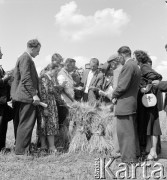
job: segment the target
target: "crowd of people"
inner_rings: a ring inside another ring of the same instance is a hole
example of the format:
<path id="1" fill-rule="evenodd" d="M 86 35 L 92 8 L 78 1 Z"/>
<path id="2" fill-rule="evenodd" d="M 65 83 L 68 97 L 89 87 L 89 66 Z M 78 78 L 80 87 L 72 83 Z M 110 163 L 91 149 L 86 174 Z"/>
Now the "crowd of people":
<path id="1" fill-rule="evenodd" d="M 55 144 L 55 138 L 58 134 L 62 124 L 68 114 L 68 110 L 75 101 L 83 102 L 87 102 L 90 106 L 94 106 L 98 103 L 114 106 L 114 126 L 113 130 L 114 150 L 114 156 L 120 156 L 123 162 L 137 162 L 137 158 L 144 154 L 148 160 L 153 160 L 157 158 L 161 150 L 161 143 L 160 141 L 161 131 L 159 119 L 159 111 L 163 110 L 162 99 L 162 92 L 167 92 L 167 81 L 162 81 L 162 76 L 152 69 L 152 62 L 147 52 L 141 50 L 137 50 L 132 53 L 130 48 L 127 46 L 120 47 L 117 52 L 108 58 L 107 62 L 100 64 L 98 58 L 91 58 L 90 63 L 85 65 L 85 70 L 77 68 L 75 59 L 71 58 L 64 60 L 61 55 L 57 53 L 53 54 L 51 61 L 48 66 L 43 69 L 38 76 L 33 59 L 39 54 L 41 47 L 41 43 L 36 39 L 32 39 L 27 42 L 27 49 L 18 59 L 13 73 L 6 73 L 0 65 L 0 151 L 4 150 L 6 145 L 6 137 L 8 121 L 13 120 L 15 140 L 15 155 L 20 156 L 25 155 L 29 150 L 29 146 L 31 142 L 32 132 L 37 121 L 37 132 L 40 138 L 41 146 L 41 150 L 53 155 L 56 151 Z M 147 107 L 143 104 L 142 95 L 152 93 L 157 97 L 157 103 L 153 106 Z M 47 108 L 40 105 L 41 101 L 47 105 Z M 2 52 L 0 48 L 0 59 L 2 59 Z M 12 101 L 12 108 L 7 104 Z M 167 45 L 164 47 L 167 49 Z"/>

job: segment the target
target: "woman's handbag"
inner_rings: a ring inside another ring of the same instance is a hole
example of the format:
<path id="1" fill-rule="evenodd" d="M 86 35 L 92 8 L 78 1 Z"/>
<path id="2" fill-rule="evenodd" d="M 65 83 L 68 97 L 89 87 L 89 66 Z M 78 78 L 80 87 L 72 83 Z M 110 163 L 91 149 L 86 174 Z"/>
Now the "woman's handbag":
<path id="1" fill-rule="evenodd" d="M 153 107 L 157 104 L 157 100 L 156 96 L 152 93 L 148 93 L 150 94 L 144 94 L 142 97 L 142 104 L 146 107 Z"/>

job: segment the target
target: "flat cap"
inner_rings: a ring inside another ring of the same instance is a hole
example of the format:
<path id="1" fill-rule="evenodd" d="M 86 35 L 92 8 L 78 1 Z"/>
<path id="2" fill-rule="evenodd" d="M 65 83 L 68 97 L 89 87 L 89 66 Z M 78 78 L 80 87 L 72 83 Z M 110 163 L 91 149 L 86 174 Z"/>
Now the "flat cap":
<path id="1" fill-rule="evenodd" d="M 107 70 L 108 66 L 109 66 L 108 62 L 105 62 L 101 67 L 101 69 L 106 70 Z"/>
<path id="2" fill-rule="evenodd" d="M 112 55 L 108 58 L 107 62 L 111 62 L 112 61 L 117 60 L 117 59 L 119 56 L 117 53 Z"/>

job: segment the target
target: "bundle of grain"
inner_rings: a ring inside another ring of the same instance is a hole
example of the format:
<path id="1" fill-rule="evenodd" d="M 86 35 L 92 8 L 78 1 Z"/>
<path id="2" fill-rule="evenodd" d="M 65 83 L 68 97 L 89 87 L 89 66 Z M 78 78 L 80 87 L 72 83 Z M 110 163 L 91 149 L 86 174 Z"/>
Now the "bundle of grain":
<path id="1" fill-rule="evenodd" d="M 112 140 L 113 135 L 112 131 L 113 133 L 113 124 L 114 114 L 112 110 L 111 112 L 111 105 L 106 106 L 104 105 L 101 106 L 101 111 L 98 111 L 98 113 L 100 116 L 101 117 L 102 117 L 101 123 L 102 123 L 105 129 L 105 136 L 108 140 Z"/>
<path id="2" fill-rule="evenodd" d="M 110 138 L 106 138 L 106 127 L 108 126 L 112 126 L 112 116 L 113 114 L 110 109 L 110 106 L 103 106 L 105 105 L 97 106 L 91 106 L 87 103 L 77 103 L 70 107 L 68 119 L 69 119 L 69 133 L 71 138 L 71 142 L 69 148 L 69 152 L 86 151 L 94 152 L 94 151 L 102 153 L 103 152 L 107 151 L 111 151 L 112 147 L 111 141 L 111 133 L 107 133 L 110 137 Z"/>
<path id="3" fill-rule="evenodd" d="M 97 114 L 95 109 L 91 107 L 86 103 L 75 103 L 70 109 L 69 116 L 68 118 L 70 121 L 69 129 L 70 135 L 72 139 L 69 148 L 69 152 L 86 151 L 88 146 L 88 141 L 90 138 L 92 134 L 91 131 L 91 124 L 93 120 L 94 122 L 94 118 L 96 115 Z"/>
<path id="4" fill-rule="evenodd" d="M 98 126 L 96 130 L 94 131 L 92 136 L 89 142 L 88 149 L 89 152 L 92 153 L 108 154 L 112 154 L 111 153 L 113 149 L 113 147 L 111 141 L 107 140 L 105 137 L 105 129 L 103 124 L 98 124 Z"/>
<path id="5" fill-rule="evenodd" d="M 75 134 L 77 129 L 79 128 L 84 124 L 85 127 L 84 127 L 86 135 L 87 133 L 88 135 L 90 130 L 89 130 L 92 119 L 92 116 L 96 113 L 94 108 L 90 107 L 87 103 L 75 103 L 69 110 L 69 114 L 68 118 L 69 122 L 69 133 L 71 137 L 72 138 L 73 138 Z"/>
<path id="6" fill-rule="evenodd" d="M 78 152 L 83 151 L 83 152 L 87 150 L 88 142 L 88 140 L 87 140 L 85 131 L 84 126 L 81 126 L 77 128 L 75 135 L 72 140 L 69 147 L 69 153 L 74 152 Z"/>

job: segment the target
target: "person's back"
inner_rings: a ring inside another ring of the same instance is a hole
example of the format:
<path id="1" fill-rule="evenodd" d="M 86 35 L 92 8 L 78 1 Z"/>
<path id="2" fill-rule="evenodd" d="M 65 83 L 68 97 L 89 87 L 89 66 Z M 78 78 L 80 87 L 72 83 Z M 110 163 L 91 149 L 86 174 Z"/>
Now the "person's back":
<path id="1" fill-rule="evenodd" d="M 117 115 L 128 115 L 136 113 L 137 103 L 137 95 L 140 83 L 141 72 L 136 62 L 131 59 L 123 66 L 123 67 L 119 76 L 118 81 L 118 85 L 116 89 L 115 95 L 118 96 L 117 105 L 115 113 Z"/>
<path id="2" fill-rule="evenodd" d="M 114 70 L 113 71 L 113 88 L 115 89 L 117 86 L 118 82 L 118 78 L 123 66 L 121 64 Z"/>
<path id="3" fill-rule="evenodd" d="M 117 131 L 118 139 L 120 150 L 122 162 L 128 163 L 131 162 L 136 162 L 137 160 L 137 155 L 139 155 L 139 146 L 138 142 L 136 125 L 135 121 L 135 117 L 137 106 L 137 95 L 140 82 L 140 79 L 141 75 L 140 70 L 136 62 L 131 57 L 131 52 L 130 48 L 126 46 L 122 46 L 118 51 L 118 54 L 122 57 L 124 61 L 124 65 L 120 73 L 118 80 L 118 84 L 113 94 L 112 98 L 112 102 L 116 101 L 115 116 L 116 114 L 117 122 Z"/>
<path id="4" fill-rule="evenodd" d="M 41 46 L 40 42 L 36 39 L 33 39 L 27 42 L 27 49 L 19 58 L 16 64 L 14 72 L 14 80 L 12 83 L 11 94 L 14 107 L 15 114 L 13 122 L 14 122 L 14 130 L 16 142 L 15 150 L 15 154 L 18 155 L 24 155 L 28 150 L 28 148 L 31 142 L 31 138 L 33 129 L 35 124 L 37 111 L 37 106 L 40 103 L 39 92 L 38 76 L 36 70 L 35 65 L 32 59 L 39 55 L 40 50 Z"/>
<path id="5" fill-rule="evenodd" d="M 38 77 L 33 60 L 30 57 L 27 52 L 24 52 L 18 59 L 15 67 L 14 74 L 14 79 L 12 83 L 11 90 L 11 96 L 14 101 L 26 102 L 30 103 L 33 102 L 33 95 L 37 94 L 35 93 L 38 93 L 33 90 L 34 89 L 38 90 Z M 27 69 L 23 68 L 23 66 L 24 68 L 26 63 L 28 65 L 30 69 Z M 30 83 L 29 81 L 29 76 L 31 79 Z M 29 70 L 32 72 L 29 75 Z"/>

